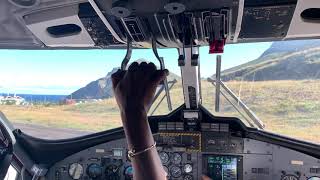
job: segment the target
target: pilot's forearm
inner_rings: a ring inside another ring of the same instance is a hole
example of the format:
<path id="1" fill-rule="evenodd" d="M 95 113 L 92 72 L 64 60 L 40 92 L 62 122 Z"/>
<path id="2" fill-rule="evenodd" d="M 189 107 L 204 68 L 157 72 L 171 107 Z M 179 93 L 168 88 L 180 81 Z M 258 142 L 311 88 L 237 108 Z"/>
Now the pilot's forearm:
<path id="1" fill-rule="evenodd" d="M 147 119 L 147 114 L 145 110 L 141 108 L 131 108 L 125 112 L 121 112 L 121 114 L 123 125 L 128 143 L 128 148 L 130 149 L 134 148 L 135 149 L 144 149 L 154 144 L 154 140 Z"/>
<path id="2" fill-rule="evenodd" d="M 166 178 L 166 173 L 163 168 L 159 157 L 156 148 L 154 148 L 146 152 L 136 156 L 132 158 L 132 163 L 134 171 L 134 180 L 165 180 Z"/>
<path id="3" fill-rule="evenodd" d="M 147 120 L 147 113 L 143 110 L 139 109 L 131 110 L 130 111 L 121 113 L 123 122 L 123 126 L 125 131 L 129 149 L 135 149 L 139 151 L 150 147 L 154 144 L 154 140 L 152 134 L 149 124 Z M 149 150 L 132 158 L 132 164 L 134 171 L 134 179 L 143 180 L 151 180 L 149 179 L 158 180 L 166 180 L 166 174 L 163 168 L 156 148 L 153 148 Z"/>

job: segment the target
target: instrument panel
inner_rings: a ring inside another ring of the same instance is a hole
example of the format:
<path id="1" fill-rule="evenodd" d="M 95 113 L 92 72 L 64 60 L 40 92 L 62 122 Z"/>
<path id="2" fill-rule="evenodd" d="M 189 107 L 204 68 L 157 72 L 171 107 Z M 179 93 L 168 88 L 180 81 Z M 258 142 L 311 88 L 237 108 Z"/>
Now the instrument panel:
<path id="1" fill-rule="evenodd" d="M 293 150 L 288 149 L 281 146 L 247 138 L 243 138 L 225 128 L 220 128 L 218 130 L 202 128 L 202 132 L 190 132 L 186 133 L 178 130 L 164 131 L 154 134 L 154 137 L 157 142 L 157 149 L 164 168 L 168 175 L 168 179 L 173 180 L 187 180 L 200 179 L 201 175 L 205 174 L 215 180 L 269 180 L 273 179 L 284 180 L 320 180 L 320 160 Z M 47 174 L 47 178 L 55 180 L 73 179 L 88 180 L 92 179 L 121 180 L 129 180 L 133 178 L 133 170 L 130 161 L 127 157 L 127 148 L 125 139 L 119 139 L 86 149 L 70 156 L 52 166 Z M 224 124 L 219 124 L 220 127 L 227 126 Z"/>

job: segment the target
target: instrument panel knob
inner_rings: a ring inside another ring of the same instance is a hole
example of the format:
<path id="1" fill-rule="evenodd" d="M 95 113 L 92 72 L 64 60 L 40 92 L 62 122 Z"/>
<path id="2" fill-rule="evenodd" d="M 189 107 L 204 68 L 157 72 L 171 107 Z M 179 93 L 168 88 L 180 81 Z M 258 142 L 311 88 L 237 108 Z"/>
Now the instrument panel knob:
<path id="1" fill-rule="evenodd" d="M 102 176 L 102 167 L 99 165 L 95 163 L 90 164 L 87 168 L 87 173 L 90 178 L 95 179 L 96 179 Z"/>

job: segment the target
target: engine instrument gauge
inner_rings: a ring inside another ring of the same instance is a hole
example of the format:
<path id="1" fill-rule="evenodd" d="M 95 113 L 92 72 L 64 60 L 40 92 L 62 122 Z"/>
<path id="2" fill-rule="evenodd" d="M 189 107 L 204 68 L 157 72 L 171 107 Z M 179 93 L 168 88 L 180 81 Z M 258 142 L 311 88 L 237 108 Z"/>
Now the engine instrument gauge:
<path id="1" fill-rule="evenodd" d="M 183 168 L 184 172 L 187 173 L 191 173 L 193 169 L 192 165 L 190 164 L 185 164 Z"/>
<path id="2" fill-rule="evenodd" d="M 178 153 L 174 153 L 172 156 L 172 160 L 171 158 L 172 163 L 176 164 L 180 164 L 182 160 L 182 158 L 180 154 Z"/>
<path id="3" fill-rule="evenodd" d="M 119 167 L 113 164 L 112 164 L 108 166 L 107 165 L 106 172 L 108 174 L 113 174 L 118 173 Z"/>
<path id="4" fill-rule="evenodd" d="M 112 164 L 106 167 L 106 169 L 105 174 L 106 172 L 106 179 L 116 180 L 120 179 L 119 172 L 119 167 L 117 165 L 113 164 Z"/>
<path id="5" fill-rule="evenodd" d="M 164 164 L 168 163 L 169 161 L 169 157 L 168 153 L 164 152 L 160 152 L 159 154 L 161 162 Z"/>
<path id="6" fill-rule="evenodd" d="M 95 179 L 100 177 L 101 175 L 102 177 L 102 167 L 98 164 L 92 163 L 94 164 L 90 164 L 87 169 L 87 173 L 90 178 Z"/>
<path id="7" fill-rule="evenodd" d="M 286 175 L 282 177 L 281 180 L 299 180 L 299 178 L 297 176 L 293 175 Z"/>
<path id="8" fill-rule="evenodd" d="M 125 173 L 125 178 L 128 179 L 132 179 L 133 177 L 133 167 L 132 166 L 128 166 L 125 170 L 124 175 Z"/>
<path id="9" fill-rule="evenodd" d="M 182 172 L 181 168 L 177 167 L 178 166 L 173 166 L 170 168 L 170 172 L 171 176 L 175 178 L 179 178 L 182 174 Z"/>
<path id="10" fill-rule="evenodd" d="M 75 180 L 77 180 L 81 178 L 83 174 L 83 172 L 84 170 L 82 165 L 78 163 L 74 163 L 70 165 L 69 168 L 68 172 L 70 177 Z"/>
<path id="11" fill-rule="evenodd" d="M 183 180 L 193 180 L 193 177 L 191 175 L 188 175 L 184 176 Z"/>
<path id="12" fill-rule="evenodd" d="M 308 178 L 308 180 L 320 180 L 320 177 L 314 177 L 316 176 Z"/>

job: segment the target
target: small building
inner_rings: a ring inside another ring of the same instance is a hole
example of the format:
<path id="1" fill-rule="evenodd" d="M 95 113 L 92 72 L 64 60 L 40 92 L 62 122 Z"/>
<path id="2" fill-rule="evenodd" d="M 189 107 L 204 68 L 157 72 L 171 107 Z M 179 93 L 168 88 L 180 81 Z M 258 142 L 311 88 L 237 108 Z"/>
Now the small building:
<path id="1" fill-rule="evenodd" d="M 9 96 L 0 96 L 0 104 L 5 105 L 22 105 L 26 104 L 26 102 L 24 98 L 16 95 L 12 96 L 8 95 Z"/>

